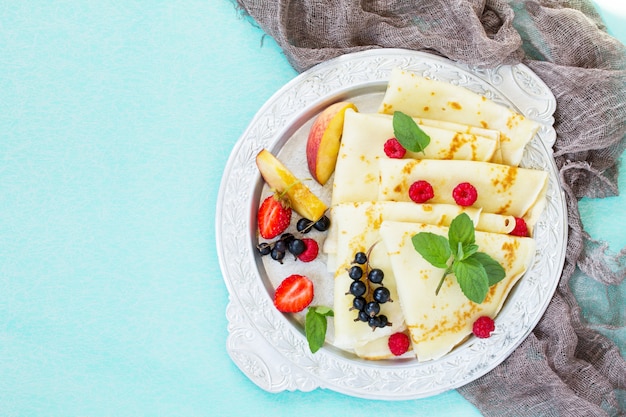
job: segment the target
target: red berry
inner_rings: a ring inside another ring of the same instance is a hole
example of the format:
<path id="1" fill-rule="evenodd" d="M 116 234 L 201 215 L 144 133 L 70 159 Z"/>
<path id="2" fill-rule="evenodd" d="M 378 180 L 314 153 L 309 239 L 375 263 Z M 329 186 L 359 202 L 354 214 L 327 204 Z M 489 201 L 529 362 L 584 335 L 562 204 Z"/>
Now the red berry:
<path id="1" fill-rule="evenodd" d="M 410 344 L 410 338 L 404 333 L 398 332 L 391 335 L 388 340 L 388 346 L 392 354 L 396 356 L 400 356 L 407 352 L 409 348 Z"/>
<path id="2" fill-rule="evenodd" d="M 493 319 L 487 316 L 481 316 L 474 322 L 473 327 L 473 332 L 476 337 L 481 338 L 488 338 L 495 329 L 495 323 Z"/>
<path id="3" fill-rule="evenodd" d="M 516 223 L 514 228 L 509 234 L 511 235 L 523 237 L 528 237 L 529 235 L 527 224 L 523 218 L 517 218 L 516 216 L 515 220 L 515 224 Z"/>
<path id="4" fill-rule="evenodd" d="M 411 200 L 417 203 L 424 203 L 434 197 L 434 192 L 433 188 L 429 182 L 422 180 L 418 180 L 411 185 L 409 189 L 409 196 Z"/>
<path id="5" fill-rule="evenodd" d="M 386 155 L 390 158 L 398 159 L 402 159 L 406 154 L 406 150 L 395 137 L 387 140 L 384 145 L 384 151 Z"/>
<path id="6" fill-rule="evenodd" d="M 314 287 L 313 283 L 310 279 L 303 275 L 293 274 L 284 279 L 276 289 L 274 299 L 274 304 L 279 311 L 287 313 L 295 313 L 303 310 L 312 302 L 314 295 Z"/>
<path id="7" fill-rule="evenodd" d="M 319 247 L 317 242 L 313 239 L 308 238 L 304 238 L 300 240 L 302 240 L 305 246 L 305 251 L 298 255 L 298 259 L 303 262 L 310 262 L 314 260 L 317 256 L 319 251 Z"/>
<path id="8" fill-rule="evenodd" d="M 288 204 L 288 202 L 276 194 L 267 197 L 262 203 L 258 211 L 257 219 L 260 235 L 266 239 L 271 239 L 277 236 L 286 230 L 290 223 L 292 211 Z"/>
<path id="9" fill-rule="evenodd" d="M 476 202 L 478 195 L 476 188 L 468 182 L 464 182 L 457 185 L 454 189 L 452 194 L 455 201 L 458 205 L 463 206 L 470 206 Z"/>

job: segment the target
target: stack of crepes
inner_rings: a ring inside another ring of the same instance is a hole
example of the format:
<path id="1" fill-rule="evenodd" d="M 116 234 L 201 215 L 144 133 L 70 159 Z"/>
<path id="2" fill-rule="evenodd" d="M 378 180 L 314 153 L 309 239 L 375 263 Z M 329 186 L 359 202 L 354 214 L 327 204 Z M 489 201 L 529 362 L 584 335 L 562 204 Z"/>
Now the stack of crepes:
<path id="1" fill-rule="evenodd" d="M 532 236 L 533 227 L 544 208 L 548 177 L 547 172 L 519 167 L 525 147 L 539 129 L 539 124 L 501 105 L 462 87 L 429 79 L 396 68 L 392 73 L 378 113 L 346 112 L 341 146 L 335 170 L 331 206 L 332 225 L 323 248 L 328 257 L 329 270 L 334 273 L 334 345 L 368 359 L 382 359 L 392 357 L 387 345 L 388 336 L 400 330 L 410 335 L 413 353 L 419 361 L 438 359 L 471 335 L 473 322 L 482 315 L 495 317 L 515 284 L 529 266 L 535 254 L 535 243 L 532 238 L 508 235 L 515 226 L 515 217 L 524 218 Z M 491 288 L 484 302 L 476 305 L 463 294 L 453 274 L 448 276 L 437 296 L 434 292 L 445 270 L 430 265 L 413 247 L 411 237 L 421 230 L 447 236 L 449 223 L 460 213 L 467 213 L 474 223 L 479 250 L 488 254 L 504 267 L 507 276 Z M 369 264 L 385 272 L 384 284 L 390 291 L 393 302 L 381 304 L 381 313 L 387 316 L 391 326 L 372 330 L 366 322 L 355 321 L 358 312 L 351 310 L 353 297 L 348 292 L 352 279 L 347 275 L 356 253 L 370 250 Z M 392 114 L 400 111 L 414 118 L 419 127 L 430 137 L 430 143 L 422 153 L 409 152 L 401 159 L 388 158 L 383 150 L 385 142 L 394 136 Z M 471 207 L 457 206 L 452 196 L 452 189 L 461 182 L 470 182 L 478 190 L 478 199 Z M 429 181 L 434 190 L 434 198 L 419 205 L 409 199 L 408 188 L 417 180 Z"/>

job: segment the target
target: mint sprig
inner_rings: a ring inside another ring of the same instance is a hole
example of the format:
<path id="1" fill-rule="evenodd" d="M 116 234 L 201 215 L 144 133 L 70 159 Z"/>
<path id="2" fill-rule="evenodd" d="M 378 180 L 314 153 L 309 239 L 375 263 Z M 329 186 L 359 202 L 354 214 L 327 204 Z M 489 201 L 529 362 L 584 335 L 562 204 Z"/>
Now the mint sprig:
<path id="1" fill-rule="evenodd" d="M 486 253 L 478 251 L 479 247 L 475 242 L 475 229 L 472 221 L 466 213 L 462 213 L 453 220 L 450 225 L 447 239 L 443 236 L 428 232 L 420 232 L 412 237 L 412 242 L 415 249 L 423 258 L 437 268 L 446 269 L 434 293 L 437 295 L 447 275 L 454 273 L 461 290 L 468 299 L 479 304 L 483 302 L 491 286 L 501 281 L 507 275 L 504 269 L 499 263 Z"/>
<path id="2" fill-rule="evenodd" d="M 411 117 L 400 111 L 395 111 L 392 120 L 394 135 L 398 141 L 406 150 L 414 152 L 424 152 L 424 149 L 430 144 L 430 138 L 417 124 Z"/>
<path id="3" fill-rule="evenodd" d="M 327 328 L 327 317 L 335 316 L 333 310 L 328 307 L 322 306 L 315 306 L 313 307 L 309 307 L 305 318 L 305 332 L 309 347 L 312 353 L 316 352 L 323 346 L 325 339 Z"/>

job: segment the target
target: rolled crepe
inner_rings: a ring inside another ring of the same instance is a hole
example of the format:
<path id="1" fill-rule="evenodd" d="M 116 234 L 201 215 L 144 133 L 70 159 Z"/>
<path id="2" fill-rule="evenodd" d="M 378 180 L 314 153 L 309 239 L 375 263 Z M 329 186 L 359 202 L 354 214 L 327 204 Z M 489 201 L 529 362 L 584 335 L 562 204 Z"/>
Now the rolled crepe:
<path id="1" fill-rule="evenodd" d="M 484 212 L 524 218 L 528 224 L 534 224 L 545 207 L 545 198 L 548 182 L 547 172 L 540 170 L 522 168 L 484 162 L 444 160 L 397 160 L 388 159 L 379 161 L 380 173 L 380 182 L 378 200 L 385 201 L 411 201 L 408 192 L 410 187 L 415 181 L 424 180 L 432 185 L 435 196 L 428 203 L 456 204 L 452 194 L 454 188 L 460 183 L 469 182 L 477 189 L 478 198 L 472 207 L 481 208 Z"/>
<path id="2" fill-rule="evenodd" d="M 328 231 L 322 247 L 323 252 L 328 255 L 327 264 L 329 272 L 335 272 L 337 265 L 336 257 L 339 233 L 350 233 L 345 229 L 351 226 L 351 216 L 362 216 L 373 212 L 387 220 L 417 222 L 440 226 L 448 226 L 455 217 L 464 212 L 473 220 L 476 230 L 507 234 L 513 230 L 515 223 L 514 217 L 489 213 L 484 213 L 479 209 L 471 207 L 464 207 L 454 204 L 417 204 L 412 202 L 374 201 L 373 202 L 343 203 L 332 207 L 330 211 L 331 225 Z"/>
<path id="3" fill-rule="evenodd" d="M 426 361 L 440 358 L 471 335 L 473 322 L 479 317 L 484 315 L 494 318 L 501 308 L 512 288 L 532 262 L 535 250 L 535 241 L 530 238 L 522 238 L 500 234 L 476 232 L 475 237 L 480 251 L 487 253 L 504 267 L 506 274 L 504 279 L 491 287 L 483 303 L 477 304 L 469 300 L 462 292 L 454 274 L 448 275 L 437 296 L 435 291 L 445 270 L 433 266 L 423 258 L 414 248 L 411 240 L 412 236 L 420 232 L 429 232 L 447 236 L 448 231 L 446 227 L 426 225 L 425 224 L 384 221 L 381 225 L 379 232 L 389 256 L 406 325 L 410 333 L 414 351 L 419 361 Z"/>
<path id="4" fill-rule="evenodd" d="M 502 163 L 515 166 L 519 165 L 523 155 L 524 147 L 533 137 L 540 127 L 538 123 L 506 107 L 470 90 L 463 87 L 422 77 L 414 73 L 394 68 L 391 73 L 390 78 L 379 112 L 386 114 L 392 114 L 396 111 L 401 111 L 413 117 L 424 118 L 453 122 L 500 131 L 500 143 L 502 155 Z"/>
<path id="5" fill-rule="evenodd" d="M 384 151 L 385 142 L 394 136 L 392 117 L 388 115 L 359 113 L 349 109 L 345 113 L 341 144 L 335 169 L 332 193 L 332 205 L 350 201 L 371 201 L 377 198 L 378 164 L 379 159 L 388 159 Z M 405 158 L 422 159 L 456 159 L 488 161 L 492 159 L 498 147 L 498 143 L 493 134 L 485 131 L 476 130 L 491 136 L 487 137 L 471 133 L 472 129 L 455 124 L 439 123 L 441 127 L 421 125 L 422 130 L 430 136 L 430 143 L 423 152 L 407 152 Z M 428 121 L 435 126 L 438 122 Z"/>

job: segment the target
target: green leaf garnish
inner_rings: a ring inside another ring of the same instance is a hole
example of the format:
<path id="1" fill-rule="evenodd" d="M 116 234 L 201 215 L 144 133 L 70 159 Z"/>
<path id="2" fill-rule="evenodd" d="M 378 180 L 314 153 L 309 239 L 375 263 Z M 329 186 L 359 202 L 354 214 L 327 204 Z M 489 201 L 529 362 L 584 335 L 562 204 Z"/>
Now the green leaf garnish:
<path id="1" fill-rule="evenodd" d="M 478 252 L 471 256 L 480 262 L 485 270 L 486 271 L 489 283 L 489 287 L 501 281 L 506 276 L 506 272 L 500 263 L 495 260 L 487 254 L 482 252 Z"/>
<path id="2" fill-rule="evenodd" d="M 430 142 L 430 138 L 417 124 L 411 117 L 397 110 L 393 115 L 393 125 L 394 135 L 398 141 L 406 150 L 414 152 L 423 152 Z"/>
<path id="3" fill-rule="evenodd" d="M 414 247 L 421 256 L 434 266 L 441 268 L 447 268 L 448 264 L 447 263 L 451 255 L 451 250 L 445 237 L 433 233 L 423 232 L 412 236 L 412 242 Z"/>
<path id="4" fill-rule="evenodd" d="M 453 252 L 458 253 L 458 247 L 459 243 L 463 245 L 464 252 L 469 252 L 469 245 L 473 245 L 475 242 L 475 235 L 473 222 L 466 213 L 462 213 L 453 219 L 449 227 L 448 237 L 450 248 Z"/>
<path id="5" fill-rule="evenodd" d="M 474 258 L 467 258 L 467 259 L 453 263 L 453 271 L 456 276 L 462 291 L 467 298 L 474 302 L 479 304 L 483 302 L 489 289 L 489 285 L 486 271 L 480 262 Z"/>
<path id="6" fill-rule="evenodd" d="M 476 303 L 482 303 L 486 297 L 489 287 L 499 282 L 506 276 L 506 272 L 500 263 L 484 252 L 478 252 L 479 248 L 475 241 L 475 229 L 472 221 L 466 213 L 462 213 L 453 220 L 450 225 L 447 239 L 443 236 L 427 232 L 421 232 L 411 237 L 415 249 L 423 258 L 437 268 L 445 269 L 443 275 L 435 291 L 437 295 L 447 275 L 454 273 L 461 290 L 467 298 Z"/>
<path id="7" fill-rule="evenodd" d="M 309 347 L 312 353 L 316 352 L 323 346 L 325 339 L 327 328 L 327 317 L 335 316 L 333 310 L 325 306 L 318 306 L 316 307 L 309 307 L 305 319 L 305 332 Z"/>

